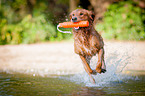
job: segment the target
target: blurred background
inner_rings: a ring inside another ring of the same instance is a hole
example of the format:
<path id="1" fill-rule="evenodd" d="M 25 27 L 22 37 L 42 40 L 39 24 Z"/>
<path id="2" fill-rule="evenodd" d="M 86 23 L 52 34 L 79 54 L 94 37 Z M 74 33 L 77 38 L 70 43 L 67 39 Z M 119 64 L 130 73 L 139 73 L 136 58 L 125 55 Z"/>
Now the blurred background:
<path id="1" fill-rule="evenodd" d="M 144 12 L 145 4 L 144 0 L 0 0 L 0 45 L 9 44 L 19 44 L 23 43 L 27 44 L 32 43 L 50 41 L 60 41 L 66 39 L 70 39 L 72 35 L 70 34 L 66 34 L 58 32 L 56 27 L 58 23 L 66 21 L 70 20 L 69 19 L 69 13 L 73 10 L 77 9 L 78 8 L 83 8 L 94 11 L 96 15 L 95 23 L 95 27 L 98 31 L 102 35 L 104 39 L 111 40 L 134 40 L 138 41 L 141 40 L 145 40 L 145 29 L 144 31 L 145 23 L 145 17 Z"/>

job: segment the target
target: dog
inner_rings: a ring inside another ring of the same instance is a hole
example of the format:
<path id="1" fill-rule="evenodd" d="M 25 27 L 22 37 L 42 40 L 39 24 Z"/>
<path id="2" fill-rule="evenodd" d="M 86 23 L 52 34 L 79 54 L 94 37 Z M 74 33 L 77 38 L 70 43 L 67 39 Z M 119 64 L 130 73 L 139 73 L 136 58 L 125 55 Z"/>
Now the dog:
<path id="1" fill-rule="evenodd" d="M 89 21 L 89 26 L 87 27 L 79 27 L 71 29 L 73 30 L 74 45 L 74 49 L 75 53 L 79 55 L 83 63 L 85 71 L 87 72 L 90 77 L 92 82 L 95 83 L 95 81 L 91 74 L 101 73 L 105 73 L 106 72 L 106 68 L 104 58 L 104 44 L 103 39 L 100 34 L 96 31 L 93 25 L 93 22 L 95 18 L 95 14 L 91 11 L 84 9 L 77 9 L 73 11 L 69 14 L 71 22 L 88 21 Z M 90 67 L 90 61 L 92 57 L 96 55 L 97 53 L 98 55 L 98 60 L 97 65 L 95 70 L 92 70 Z"/>

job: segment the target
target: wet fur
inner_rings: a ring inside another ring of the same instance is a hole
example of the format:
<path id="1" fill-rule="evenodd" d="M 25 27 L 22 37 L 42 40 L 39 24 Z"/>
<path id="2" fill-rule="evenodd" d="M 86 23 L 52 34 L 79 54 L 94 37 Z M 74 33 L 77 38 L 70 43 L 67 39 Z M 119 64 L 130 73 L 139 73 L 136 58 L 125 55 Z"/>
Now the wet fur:
<path id="1" fill-rule="evenodd" d="M 92 78 L 91 74 L 102 73 L 106 72 L 106 69 L 104 59 L 104 43 L 102 38 L 100 34 L 94 29 L 93 24 L 94 18 L 95 16 L 92 11 L 90 11 L 83 9 L 78 9 L 71 12 L 70 16 L 71 22 L 88 21 L 89 21 L 89 26 L 87 27 L 82 27 L 76 30 L 77 29 L 73 28 L 74 42 L 74 49 L 76 54 L 78 54 L 83 62 L 84 67 L 86 71 L 89 75 L 93 83 L 95 83 L 95 81 L 93 77 Z M 92 70 L 90 67 L 90 61 L 92 57 L 93 56 L 95 55 L 98 54 L 98 60 L 97 65 L 95 70 Z"/>

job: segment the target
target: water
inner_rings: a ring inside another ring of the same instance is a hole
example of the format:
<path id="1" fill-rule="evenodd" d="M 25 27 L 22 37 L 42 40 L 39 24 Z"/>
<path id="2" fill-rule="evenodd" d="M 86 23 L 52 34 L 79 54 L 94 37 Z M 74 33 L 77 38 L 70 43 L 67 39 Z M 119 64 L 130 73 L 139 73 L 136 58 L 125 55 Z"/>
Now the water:
<path id="1" fill-rule="evenodd" d="M 93 76 L 96 82 L 96 84 L 91 83 L 88 75 L 85 71 L 82 65 L 80 58 L 76 55 L 72 54 L 73 49 L 70 49 L 74 46 L 71 43 L 68 47 L 66 43 L 64 44 L 53 44 L 33 46 L 32 45 L 27 48 L 27 46 L 16 46 L 11 48 L 11 46 L 5 46 L 1 52 L 0 69 L 0 96 L 121 96 L 144 96 L 145 92 L 145 75 L 138 75 L 133 72 L 138 73 L 138 72 L 134 70 L 138 70 L 140 71 L 139 73 L 145 73 L 144 68 L 144 53 L 140 51 L 135 50 L 143 50 L 145 47 L 139 47 L 140 49 L 133 50 L 134 46 L 128 47 L 131 45 L 124 43 L 127 45 L 115 43 L 107 43 L 106 48 L 105 59 L 107 71 L 105 74 L 98 74 Z M 91 59 L 91 68 L 95 68 L 97 60 L 97 56 Z M 127 72 L 132 74 L 128 75 L 123 73 L 126 67 Z M 135 69 L 131 72 L 130 69 Z M 113 46 L 109 44 L 115 44 Z M 142 53 L 136 56 L 140 52 Z M 57 48 L 57 50 L 53 49 Z"/>
<path id="2" fill-rule="evenodd" d="M 33 72 L 22 73 L 20 70 L 21 74 L 18 72 L 12 72 L 8 71 L 0 73 L 0 95 L 3 96 L 36 96 L 34 95 L 41 96 L 115 96 L 122 95 L 126 96 L 130 95 L 139 96 L 144 96 L 145 92 L 145 77 L 143 74 L 142 76 L 134 75 L 134 76 L 122 74 L 122 71 L 125 66 L 129 63 L 130 59 L 128 55 L 126 57 L 125 55 L 121 56 L 117 56 L 112 54 L 108 57 L 110 58 L 106 58 L 106 63 L 107 71 L 105 74 L 101 74 L 93 75 L 94 78 L 96 82 L 96 84 L 92 84 L 90 81 L 88 74 L 84 71 L 79 73 L 76 73 L 72 75 L 67 72 L 66 73 L 68 74 L 62 75 L 65 73 L 61 70 L 59 71 L 54 69 L 53 73 L 55 73 L 53 75 L 48 72 L 35 72 L 35 69 L 31 70 Z M 95 56 L 91 61 L 91 67 L 95 69 L 95 64 L 97 60 Z"/>
<path id="3" fill-rule="evenodd" d="M 0 96 L 119 96 L 117 95 L 126 96 L 132 95 L 137 96 L 144 96 L 145 92 L 145 77 L 143 76 L 128 76 L 121 81 L 112 81 L 108 80 L 108 82 L 103 80 L 103 79 L 98 82 L 98 84 L 94 85 L 89 84 L 89 82 L 86 86 L 86 82 L 82 82 L 81 77 L 75 75 L 61 76 L 45 77 L 28 75 L 24 74 L 14 74 L 0 73 Z M 76 81 L 74 80 L 77 79 Z"/>

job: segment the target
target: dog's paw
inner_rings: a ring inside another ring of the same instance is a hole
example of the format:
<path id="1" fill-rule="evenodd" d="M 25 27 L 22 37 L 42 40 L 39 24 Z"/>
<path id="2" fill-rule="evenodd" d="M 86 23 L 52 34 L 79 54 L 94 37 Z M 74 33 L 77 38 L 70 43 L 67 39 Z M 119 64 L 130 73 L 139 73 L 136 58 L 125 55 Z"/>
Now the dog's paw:
<path id="1" fill-rule="evenodd" d="M 96 67 L 96 72 L 101 74 L 101 70 L 103 69 Z"/>
<path id="2" fill-rule="evenodd" d="M 101 73 L 105 73 L 106 71 L 106 69 L 103 69 L 102 68 Z"/>
<path id="3" fill-rule="evenodd" d="M 96 75 L 97 75 L 97 74 L 96 70 L 92 70 L 91 74 Z"/>

